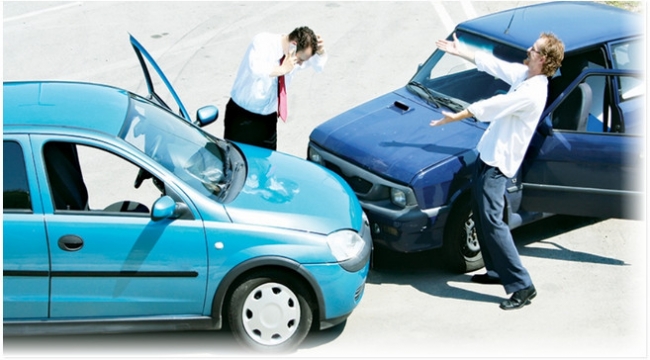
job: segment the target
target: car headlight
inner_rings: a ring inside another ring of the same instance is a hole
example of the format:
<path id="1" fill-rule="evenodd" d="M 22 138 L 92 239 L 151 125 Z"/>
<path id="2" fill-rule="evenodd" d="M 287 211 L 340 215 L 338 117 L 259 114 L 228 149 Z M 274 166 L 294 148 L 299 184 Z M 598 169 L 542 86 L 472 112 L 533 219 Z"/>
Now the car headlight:
<path id="1" fill-rule="evenodd" d="M 324 162 L 321 155 L 313 147 L 309 147 L 308 150 L 308 159 L 313 162 L 322 165 L 324 165 Z"/>
<path id="2" fill-rule="evenodd" d="M 350 272 L 354 272 L 359 270 L 365 266 L 370 254 L 371 248 L 371 244 L 357 233 L 351 230 L 342 230 L 329 234 L 327 237 L 327 243 L 333 255 L 342 267 Z"/>
<path id="3" fill-rule="evenodd" d="M 407 202 L 407 196 L 405 192 L 399 189 L 393 188 L 391 188 L 391 202 L 396 205 L 402 207 L 402 208 L 406 206 Z"/>

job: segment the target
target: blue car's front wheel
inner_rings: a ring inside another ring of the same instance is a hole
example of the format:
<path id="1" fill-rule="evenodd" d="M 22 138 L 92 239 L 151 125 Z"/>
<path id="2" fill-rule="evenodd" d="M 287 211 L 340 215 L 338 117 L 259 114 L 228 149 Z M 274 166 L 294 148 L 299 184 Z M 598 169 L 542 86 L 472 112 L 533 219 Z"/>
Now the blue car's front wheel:
<path id="1" fill-rule="evenodd" d="M 285 352 L 294 350 L 304 339 L 310 330 L 313 320 L 313 312 L 306 297 L 308 293 L 300 282 L 280 271 L 266 271 L 262 273 L 253 273 L 242 280 L 233 292 L 228 310 L 228 319 L 229 325 L 236 339 L 246 347 L 265 352 Z"/>

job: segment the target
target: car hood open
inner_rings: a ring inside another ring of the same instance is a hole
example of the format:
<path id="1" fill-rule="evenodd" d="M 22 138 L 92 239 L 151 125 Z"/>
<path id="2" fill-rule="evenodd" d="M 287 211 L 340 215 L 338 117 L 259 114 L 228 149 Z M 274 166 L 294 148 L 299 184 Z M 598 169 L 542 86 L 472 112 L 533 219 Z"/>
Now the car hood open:
<path id="1" fill-rule="evenodd" d="M 408 185 L 416 175 L 438 163 L 475 147 L 483 133 L 485 126 L 470 119 L 438 127 L 432 127 L 428 124 L 433 120 L 442 118 L 441 109 L 427 103 L 416 95 L 403 88 L 377 98 L 348 111 L 318 126 L 310 135 L 310 140 L 325 150 L 345 159 L 371 172 Z"/>
<path id="2" fill-rule="evenodd" d="M 242 144 L 237 144 L 245 154 L 247 163 L 247 176 L 245 185 L 235 199 L 226 205 L 226 209 L 232 221 L 236 223 L 284 228 L 327 234 L 337 230 L 346 229 L 360 230 L 362 222 L 362 210 L 354 192 L 335 174 L 317 165 L 291 155 Z"/>

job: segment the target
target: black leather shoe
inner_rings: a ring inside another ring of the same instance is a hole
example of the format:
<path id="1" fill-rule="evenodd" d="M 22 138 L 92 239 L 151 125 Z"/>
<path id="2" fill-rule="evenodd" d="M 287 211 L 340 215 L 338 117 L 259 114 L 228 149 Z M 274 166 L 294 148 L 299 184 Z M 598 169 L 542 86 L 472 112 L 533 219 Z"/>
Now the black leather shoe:
<path id="1" fill-rule="evenodd" d="M 530 304 L 530 300 L 532 300 L 537 294 L 535 287 L 532 285 L 528 287 L 514 292 L 510 299 L 504 301 L 500 304 L 500 308 L 504 310 L 510 310 L 522 308 L 524 306 Z"/>
<path id="2" fill-rule="evenodd" d="M 472 282 L 483 284 L 501 284 L 501 280 L 497 277 L 493 277 L 486 273 L 487 274 L 477 274 L 472 276 L 471 279 Z"/>

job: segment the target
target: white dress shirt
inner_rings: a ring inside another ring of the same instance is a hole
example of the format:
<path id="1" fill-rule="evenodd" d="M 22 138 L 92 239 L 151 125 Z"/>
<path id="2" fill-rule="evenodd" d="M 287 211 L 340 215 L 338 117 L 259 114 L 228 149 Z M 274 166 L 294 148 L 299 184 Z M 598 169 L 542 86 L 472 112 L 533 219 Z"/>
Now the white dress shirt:
<path id="1" fill-rule="evenodd" d="M 253 38 L 240 65 L 236 78 L 231 91 L 231 98 L 239 106 L 253 113 L 267 115 L 277 111 L 278 82 L 277 77 L 271 77 L 270 74 L 274 67 L 278 66 L 283 55 L 282 34 L 260 33 Z M 296 71 L 311 67 L 318 72 L 322 71 L 327 60 L 327 53 L 320 55 L 314 53 L 310 59 L 300 65 L 296 64 L 291 72 L 285 75 L 285 83 L 288 91 L 289 85 Z"/>
<path id="2" fill-rule="evenodd" d="M 546 103 L 548 81 L 546 75 L 536 75 L 527 80 L 528 72 L 528 67 L 523 64 L 507 62 L 496 58 L 490 54 L 478 51 L 475 55 L 475 60 L 478 70 L 486 72 L 503 80 L 512 86 L 507 94 L 497 95 L 470 105 L 467 109 L 481 122 L 491 122 L 478 144 L 477 149 L 483 162 L 491 166 L 499 168 L 502 173 L 508 177 L 514 177 L 522 162 L 528 147 Z"/>

